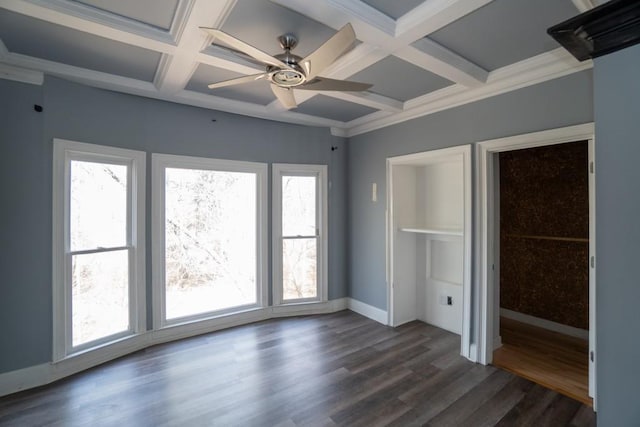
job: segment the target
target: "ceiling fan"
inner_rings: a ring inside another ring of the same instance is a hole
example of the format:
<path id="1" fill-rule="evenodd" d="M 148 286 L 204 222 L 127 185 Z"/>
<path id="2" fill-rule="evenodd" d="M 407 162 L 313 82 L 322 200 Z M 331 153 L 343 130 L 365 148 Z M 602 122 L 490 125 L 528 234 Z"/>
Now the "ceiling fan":
<path id="1" fill-rule="evenodd" d="M 351 24 L 347 24 L 316 50 L 304 58 L 290 52 L 297 44 L 297 38 L 291 34 L 287 34 L 277 37 L 284 53 L 272 56 L 218 29 L 199 27 L 204 31 L 231 47 L 257 60 L 266 66 L 265 72 L 241 77 L 207 85 L 212 89 L 261 80 L 266 80 L 270 82 L 271 90 L 284 107 L 289 109 L 297 106 L 292 89 L 320 91 L 364 91 L 370 88 L 371 84 L 331 79 L 318 76 L 354 44 L 357 38 Z"/>

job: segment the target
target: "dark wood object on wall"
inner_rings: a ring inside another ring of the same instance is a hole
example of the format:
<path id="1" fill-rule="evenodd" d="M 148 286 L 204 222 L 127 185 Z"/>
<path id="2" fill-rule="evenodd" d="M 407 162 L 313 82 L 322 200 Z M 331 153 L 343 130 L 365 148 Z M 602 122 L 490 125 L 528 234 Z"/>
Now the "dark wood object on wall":
<path id="1" fill-rule="evenodd" d="M 588 329 L 589 308 L 588 302 L 589 212 L 588 187 L 588 142 L 578 142 L 500 153 L 500 159 L 500 301 L 503 308 L 583 329 Z"/>

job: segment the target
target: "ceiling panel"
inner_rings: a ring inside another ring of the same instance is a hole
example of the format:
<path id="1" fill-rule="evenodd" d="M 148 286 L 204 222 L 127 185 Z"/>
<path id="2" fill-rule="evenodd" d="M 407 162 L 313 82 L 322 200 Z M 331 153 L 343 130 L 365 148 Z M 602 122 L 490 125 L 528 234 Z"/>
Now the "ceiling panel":
<path id="1" fill-rule="evenodd" d="M 75 30 L 31 18 L 2 9 L 0 9 L 0 37 L 10 52 L 23 54 L 35 57 L 89 69 L 152 82 L 161 56 L 159 53 L 109 40 Z"/>
<path id="2" fill-rule="evenodd" d="M 311 115 L 323 117 L 329 119 L 347 122 L 363 116 L 377 111 L 377 110 L 357 104 L 322 95 L 318 95 L 301 104 L 293 111 Z"/>
<path id="3" fill-rule="evenodd" d="M 146 0 L 124 1 L 102 0 L 77 0 L 76 2 L 85 4 L 91 6 L 125 17 L 157 27 L 164 29 L 170 29 L 177 6 L 179 0 Z"/>
<path id="4" fill-rule="evenodd" d="M 364 2 L 377 9 L 388 16 L 396 20 L 424 2 L 426 0 L 404 0 L 400 1 L 396 0 L 395 1 L 385 0 L 361 0 Z"/>
<path id="5" fill-rule="evenodd" d="M 546 33 L 546 28 L 579 14 L 571 0 L 495 0 L 474 12 L 431 34 L 430 38 L 489 71 L 499 68 L 554 49 L 560 46 Z"/>
<path id="6" fill-rule="evenodd" d="M 275 99 L 269 87 L 269 83 L 263 80 L 229 87 L 220 88 L 212 90 L 206 86 L 209 84 L 244 76 L 241 74 L 216 67 L 200 64 L 186 88 L 186 89 L 212 95 L 241 101 L 267 105 Z"/>
<path id="7" fill-rule="evenodd" d="M 445 87 L 454 83 L 419 67 L 392 56 L 389 56 L 352 76 L 348 79 L 351 80 L 374 84 L 370 91 L 401 101 L 405 101 Z"/>
<path id="8" fill-rule="evenodd" d="M 236 5 L 223 25 L 221 29 L 239 39 L 272 55 L 282 53 L 277 37 L 286 33 L 293 33 L 298 39 L 298 44 L 293 52 L 299 56 L 304 57 L 316 49 L 335 33 L 333 29 L 286 8 L 277 5 L 269 1 L 238 0 Z"/>

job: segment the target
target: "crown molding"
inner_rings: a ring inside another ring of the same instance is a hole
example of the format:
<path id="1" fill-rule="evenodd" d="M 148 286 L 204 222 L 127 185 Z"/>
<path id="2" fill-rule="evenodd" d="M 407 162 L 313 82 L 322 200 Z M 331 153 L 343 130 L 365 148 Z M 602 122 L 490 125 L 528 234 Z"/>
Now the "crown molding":
<path id="1" fill-rule="evenodd" d="M 37 85 L 42 85 L 44 80 L 44 73 L 37 71 L 30 70 L 6 64 L 0 62 L 0 79 L 4 79 L 9 80 L 30 84 Z"/>
<path id="2" fill-rule="evenodd" d="M 330 129 L 331 135 L 339 137 L 347 137 L 347 130 L 343 128 L 331 127 Z"/>
<path id="3" fill-rule="evenodd" d="M 334 120 L 288 111 L 283 112 L 271 110 L 266 106 L 203 94 L 198 92 L 183 90 L 176 93 L 170 93 L 159 91 L 153 83 L 77 67 L 14 53 L 9 53 L 0 57 L 0 61 L 16 70 L 32 70 L 98 88 L 199 107 L 264 119 L 307 126 L 345 128 L 346 123 Z"/>
<path id="4" fill-rule="evenodd" d="M 177 93 L 163 93 L 157 90 L 153 83 L 80 68 L 8 52 L 0 40 L 0 61 L 4 63 L 1 68 L 8 74 L 5 78 L 35 84 L 42 84 L 43 73 L 60 77 L 95 87 L 189 105 L 282 122 L 312 126 L 329 127 L 336 136 L 350 137 L 354 136 L 455 107 L 592 68 L 593 61 L 578 62 L 565 49 L 560 48 L 491 72 L 485 85 L 470 89 L 460 85 L 453 85 L 405 102 L 403 112 L 380 111 L 358 118 L 346 123 L 265 106 L 183 90 Z"/>
<path id="5" fill-rule="evenodd" d="M 468 89 L 460 88 L 458 84 L 451 86 L 405 103 L 405 111 L 380 119 L 373 119 L 366 123 L 355 125 L 351 122 L 347 123 L 349 137 L 354 136 L 399 123 L 501 94 L 592 68 L 592 61 L 579 62 L 563 49 L 559 48 L 554 50 L 499 69 L 490 73 L 486 84 L 475 88 Z"/>

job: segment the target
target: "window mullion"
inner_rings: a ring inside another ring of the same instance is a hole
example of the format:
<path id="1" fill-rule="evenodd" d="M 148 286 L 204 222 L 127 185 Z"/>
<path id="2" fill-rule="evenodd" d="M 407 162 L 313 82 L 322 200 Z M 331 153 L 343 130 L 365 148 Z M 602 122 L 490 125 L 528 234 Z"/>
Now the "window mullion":
<path id="1" fill-rule="evenodd" d="M 68 253 L 73 256 L 73 255 L 77 255 L 92 254 L 110 252 L 124 250 L 130 250 L 135 248 L 131 245 L 125 245 L 127 246 L 111 247 L 100 247 L 93 249 L 82 250 L 70 251 Z"/>

